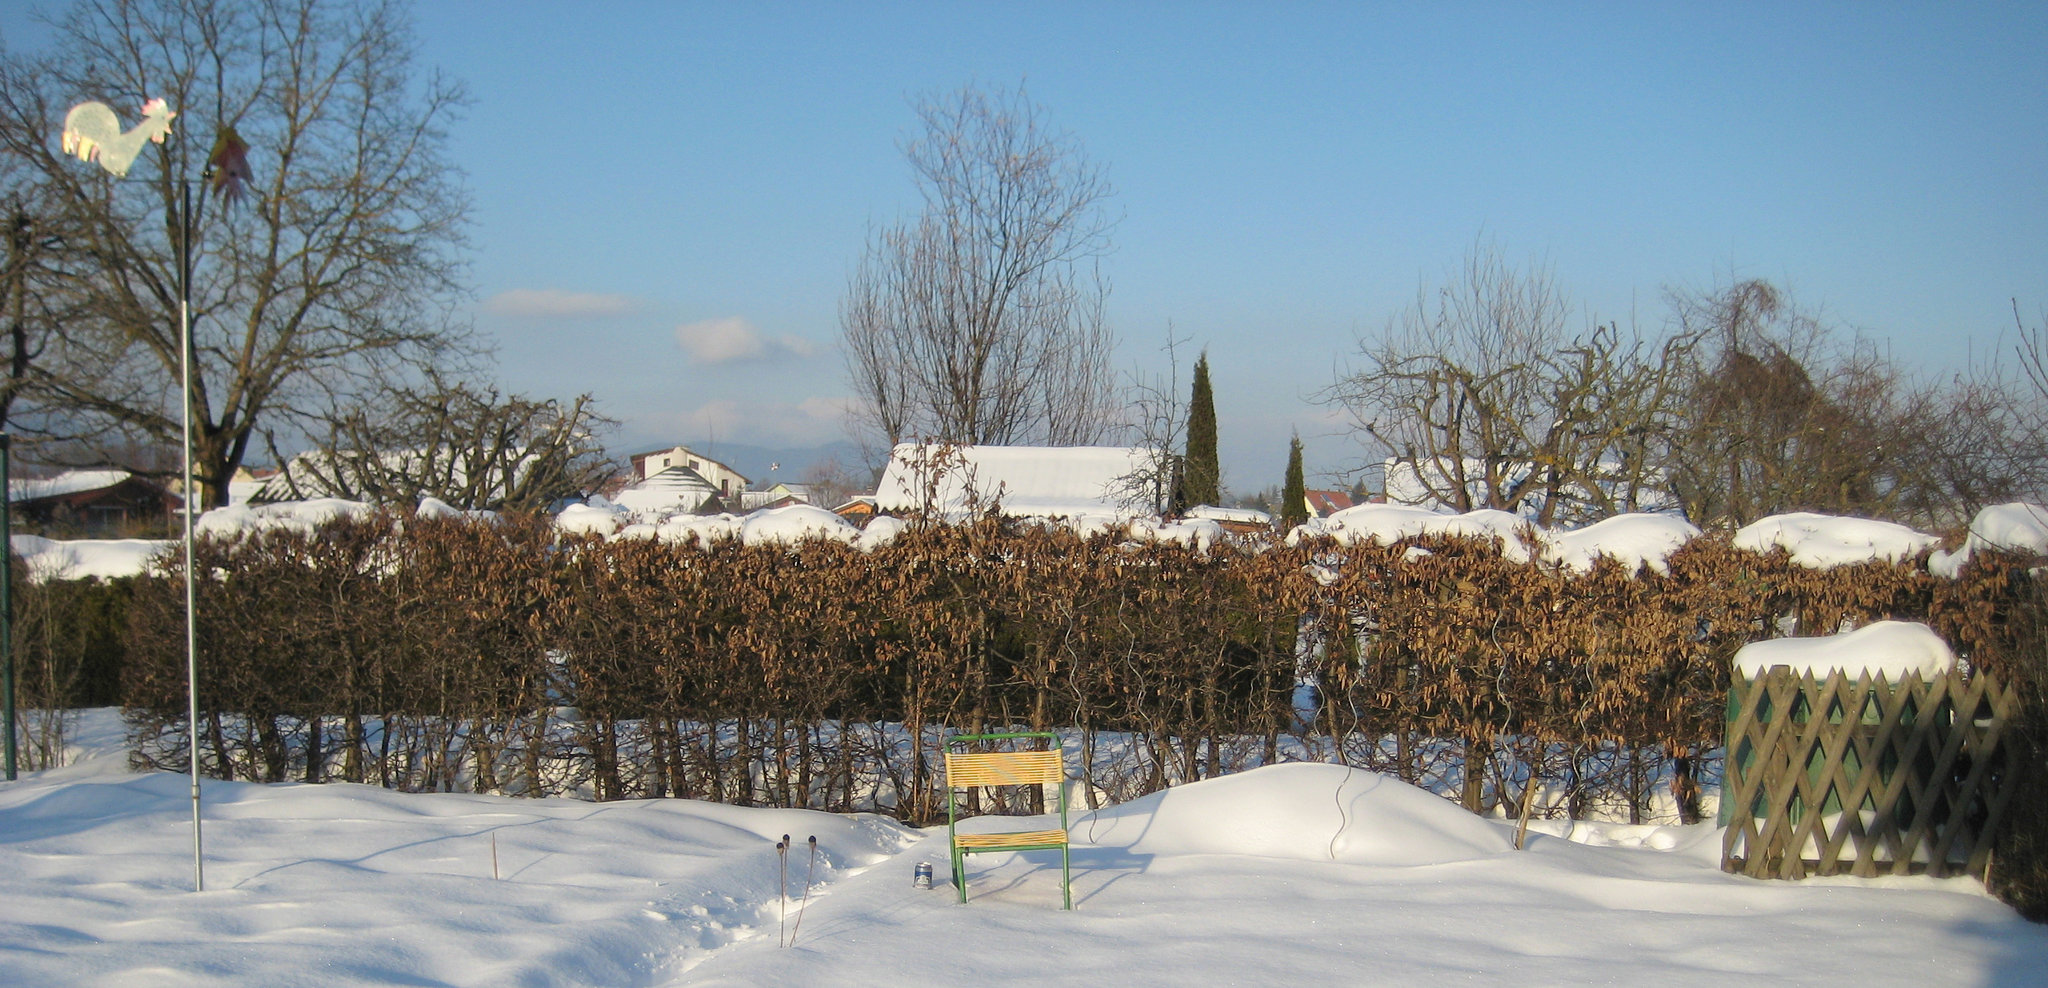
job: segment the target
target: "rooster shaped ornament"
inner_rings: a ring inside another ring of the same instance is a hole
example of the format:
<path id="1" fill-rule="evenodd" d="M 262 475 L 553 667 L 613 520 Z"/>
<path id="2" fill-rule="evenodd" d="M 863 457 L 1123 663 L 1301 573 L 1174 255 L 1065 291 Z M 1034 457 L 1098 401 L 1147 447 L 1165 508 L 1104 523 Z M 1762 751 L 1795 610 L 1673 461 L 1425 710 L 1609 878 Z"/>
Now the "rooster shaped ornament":
<path id="1" fill-rule="evenodd" d="M 170 132 L 175 111 L 170 110 L 164 99 L 150 99 L 143 107 L 143 120 L 133 129 L 124 132 L 114 111 L 103 102 L 86 102 L 73 107 L 67 115 L 62 137 L 62 150 L 88 162 L 96 161 L 116 178 L 124 177 L 146 142 L 162 143 Z"/>

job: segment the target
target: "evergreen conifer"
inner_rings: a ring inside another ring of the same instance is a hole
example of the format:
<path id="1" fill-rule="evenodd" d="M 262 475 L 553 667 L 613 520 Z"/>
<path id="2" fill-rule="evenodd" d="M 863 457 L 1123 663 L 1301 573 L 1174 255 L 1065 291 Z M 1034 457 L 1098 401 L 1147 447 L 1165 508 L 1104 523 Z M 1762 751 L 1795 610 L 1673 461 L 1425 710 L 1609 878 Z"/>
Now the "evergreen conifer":
<path id="1" fill-rule="evenodd" d="M 1183 508 L 1198 505 L 1221 505 L 1217 425 L 1207 359 L 1205 350 L 1195 365 L 1187 428 L 1187 437 L 1180 496 L 1176 502 Z"/>
<path id="2" fill-rule="evenodd" d="M 1280 514 L 1284 527 L 1291 528 L 1304 523 L 1308 518 L 1301 442 L 1297 433 L 1291 439 L 1289 456 L 1285 477 Z"/>

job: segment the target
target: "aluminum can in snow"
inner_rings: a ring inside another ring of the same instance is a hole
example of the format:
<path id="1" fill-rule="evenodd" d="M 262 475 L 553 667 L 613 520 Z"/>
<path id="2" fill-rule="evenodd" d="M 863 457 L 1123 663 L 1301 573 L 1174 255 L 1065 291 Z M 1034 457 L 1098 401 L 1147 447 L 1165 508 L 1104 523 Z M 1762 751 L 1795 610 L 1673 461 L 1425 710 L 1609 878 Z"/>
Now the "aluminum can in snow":
<path id="1" fill-rule="evenodd" d="M 914 886 L 919 889 L 931 889 L 933 885 L 933 865 L 929 862 L 919 862 L 914 868 Z"/>

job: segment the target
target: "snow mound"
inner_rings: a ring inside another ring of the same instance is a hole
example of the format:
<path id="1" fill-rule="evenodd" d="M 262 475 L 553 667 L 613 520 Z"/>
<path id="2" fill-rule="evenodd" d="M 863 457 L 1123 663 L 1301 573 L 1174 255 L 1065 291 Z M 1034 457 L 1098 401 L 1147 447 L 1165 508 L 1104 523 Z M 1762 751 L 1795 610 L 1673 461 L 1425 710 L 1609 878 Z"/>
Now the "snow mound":
<path id="1" fill-rule="evenodd" d="M 415 512 L 416 517 L 426 519 L 446 519 L 488 521 L 496 521 L 501 517 L 497 512 L 483 509 L 467 510 L 458 508 L 440 499 L 429 496 L 422 498 Z"/>
<path id="2" fill-rule="evenodd" d="M 1500 539 L 1503 557 L 1514 562 L 1527 562 L 1533 557 L 1524 536 L 1531 526 L 1526 520 L 1505 511 L 1482 509 L 1462 514 L 1445 514 L 1413 506 L 1373 503 L 1348 508 L 1321 519 L 1312 519 L 1289 534 L 1288 542 L 1295 545 L 1303 537 L 1328 534 L 1342 544 L 1370 543 L 1389 544 L 1405 539 L 1429 535 Z"/>
<path id="3" fill-rule="evenodd" d="M 1928 625 L 1898 621 L 1880 621 L 1849 633 L 1822 637 L 1778 639 L 1752 643 L 1739 650 L 1734 659 L 1735 669 L 1746 678 L 1755 679 L 1774 666 L 1788 666 L 1796 673 L 1812 672 L 1817 678 L 1839 669 L 1848 676 L 1881 675 L 1894 684 L 1912 671 L 1924 679 L 1953 670 L 1957 659 L 1949 647 Z"/>
<path id="4" fill-rule="evenodd" d="M 903 520 L 893 516 L 882 515 L 871 518 L 856 542 L 857 547 L 865 551 L 873 551 L 892 542 L 907 526 Z"/>
<path id="5" fill-rule="evenodd" d="M 555 523 L 559 529 L 574 534 L 594 535 L 608 537 L 617 532 L 621 526 L 620 513 L 606 506 L 593 504 L 573 504 L 565 508 L 556 516 Z"/>
<path id="6" fill-rule="evenodd" d="M 1210 519 L 1191 518 L 1181 522 L 1165 522 L 1157 519 L 1139 518 L 1130 521 L 1128 527 L 1132 537 L 1141 541 L 1174 542 L 1200 550 L 1205 551 L 1222 538 L 1224 533 L 1220 523 Z"/>
<path id="7" fill-rule="evenodd" d="M 811 539 L 826 539 L 850 543 L 861 537 L 860 529 L 831 511 L 811 505 L 792 505 L 785 507 L 758 511 L 746 517 L 741 530 L 742 541 L 748 545 L 775 544 L 791 544 Z"/>
<path id="8" fill-rule="evenodd" d="M 23 559 L 29 580 L 39 582 L 52 580 L 107 579 L 140 575 L 151 570 L 153 560 L 178 543 L 165 540 L 88 540 L 56 541 L 33 535 L 12 535 L 11 540 L 12 551 Z"/>
<path id="9" fill-rule="evenodd" d="M 1129 847 L 1133 852 L 1154 855 L 1195 854 L 1239 854 L 1399 867 L 1439 864 L 1476 859 L 1512 849 L 1505 830 L 1419 788 L 1378 773 L 1322 763 L 1286 763 L 1169 789 L 1082 818 L 1070 827 L 1076 843 Z"/>
<path id="10" fill-rule="evenodd" d="M 195 523 L 195 534 L 228 537 L 280 528 L 291 529 L 309 535 L 320 525 L 339 518 L 367 515 L 374 512 L 374 507 L 367 503 L 337 498 L 319 498 L 310 500 L 255 505 L 242 504 L 213 509 L 200 516 Z"/>
<path id="11" fill-rule="evenodd" d="M 655 528 L 655 534 L 664 541 L 672 543 L 693 543 L 700 549 L 707 549 L 716 542 L 740 538 L 744 521 L 737 516 L 722 513 L 713 515 L 681 515 L 670 518 Z"/>
<path id="12" fill-rule="evenodd" d="M 1044 523 L 1050 527 L 1068 529 L 1084 540 L 1108 533 L 1118 532 L 1125 528 L 1125 518 L 1112 514 L 1100 512 L 1084 512 L 1054 520 L 1048 520 Z"/>
<path id="13" fill-rule="evenodd" d="M 1659 574 L 1668 574 L 1668 557 L 1701 533 L 1697 527 L 1679 517 L 1662 514 L 1634 513 L 1615 516 L 1574 531 L 1553 534 L 1547 541 L 1545 557 L 1568 570 L 1581 573 L 1590 572 L 1598 556 L 1614 557 L 1632 574 L 1646 564 Z"/>
<path id="14" fill-rule="evenodd" d="M 1272 516 L 1266 512 L 1254 509 L 1221 507 L 1209 505 L 1199 505 L 1186 511 L 1186 517 L 1193 519 L 1207 519 L 1222 523 L 1233 523 L 1270 529 L 1273 522 Z"/>
<path id="15" fill-rule="evenodd" d="M 1936 551 L 1929 559 L 1929 569 L 1934 575 L 1955 578 L 1978 550 L 1997 550 L 2025 554 L 2048 555 L 2048 507 L 2024 503 L 2009 503 L 1982 508 L 1971 522 L 1964 545 L 1954 553 Z"/>
<path id="16" fill-rule="evenodd" d="M 1909 559 L 1938 544 L 1940 538 L 1891 522 L 1799 512 L 1769 516 L 1740 529 L 1732 542 L 1735 548 L 1764 554 L 1779 546 L 1787 550 L 1795 564 L 1818 570 L 1873 561 L 1896 562 Z"/>

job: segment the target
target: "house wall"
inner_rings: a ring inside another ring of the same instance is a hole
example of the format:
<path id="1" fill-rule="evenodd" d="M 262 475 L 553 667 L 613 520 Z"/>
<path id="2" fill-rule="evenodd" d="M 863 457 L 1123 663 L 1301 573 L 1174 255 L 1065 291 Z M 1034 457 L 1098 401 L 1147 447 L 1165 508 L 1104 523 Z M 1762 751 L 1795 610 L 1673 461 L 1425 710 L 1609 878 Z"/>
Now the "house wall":
<path id="1" fill-rule="evenodd" d="M 113 487 L 52 497 L 22 500 L 11 505 L 12 521 L 19 528 L 48 535 L 118 537 L 166 525 L 176 509 L 177 500 L 157 486 L 131 479 Z"/>
<path id="2" fill-rule="evenodd" d="M 722 499 L 730 500 L 745 487 L 748 478 L 724 464 L 696 453 L 683 446 L 678 446 L 671 449 L 633 456 L 636 478 L 643 479 L 670 467 L 683 467 L 695 471 L 718 490 Z"/>

